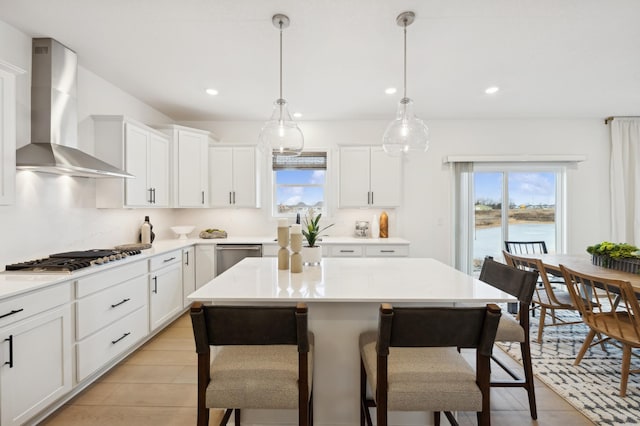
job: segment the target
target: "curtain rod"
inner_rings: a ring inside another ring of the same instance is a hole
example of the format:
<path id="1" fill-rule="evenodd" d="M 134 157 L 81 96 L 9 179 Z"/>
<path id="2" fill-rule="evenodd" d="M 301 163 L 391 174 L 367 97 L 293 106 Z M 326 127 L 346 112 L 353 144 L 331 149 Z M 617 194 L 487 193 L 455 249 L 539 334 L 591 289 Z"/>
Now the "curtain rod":
<path id="1" fill-rule="evenodd" d="M 611 117 L 606 117 L 604 120 L 604 124 L 606 125 L 608 124 L 616 118 L 640 118 L 640 117 L 636 116 L 609 116 Z"/>

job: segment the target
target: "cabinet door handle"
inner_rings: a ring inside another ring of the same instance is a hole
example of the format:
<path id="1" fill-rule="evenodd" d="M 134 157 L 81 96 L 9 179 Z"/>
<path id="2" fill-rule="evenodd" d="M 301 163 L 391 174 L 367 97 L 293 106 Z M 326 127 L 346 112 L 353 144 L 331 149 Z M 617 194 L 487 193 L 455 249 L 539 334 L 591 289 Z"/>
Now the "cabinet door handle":
<path id="1" fill-rule="evenodd" d="M 367 203 L 368 205 L 371 204 L 370 198 L 371 194 L 371 193 L 369 190 L 367 193 Z"/>
<path id="2" fill-rule="evenodd" d="M 152 200 L 153 204 L 156 204 L 156 188 L 152 188 L 153 202 Z"/>
<path id="3" fill-rule="evenodd" d="M 157 292 L 157 276 L 155 276 L 152 278 L 154 281 L 154 290 L 153 288 L 152 292 L 157 294 L 158 290 Z"/>
<path id="4" fill-rule="evenodd" d="M 237 203 L 236 202 L 236 198 L 235 191 L 233 191 L 233 204 Z"/>
<path id="5" fill-rule="evenodd" d="M 122 335 L 122 336 L 115 340 L 112 340 L 111 343 L 114 344 L 118 343 L 120 341 L 125 338 L 129 335 L 131 334 L 131 332 L 127 332 Z"/>
<path id="6" fill-rule="evenodd" d="M 131 298 L 126 298 L 121 301 L 115 304 L 111 304 L 111 308 L 114 308 L 123 304 L 131 300 L 129 299 Z"/>
<path id="7" fill-rule="evenodd" d="M 185 265 L 189 265 L 189 252 L 187 252 L 189 251 L 185 252 L 186 256 L 186 260 Z"/>
<path id="8" fill-rule="evenodd" d="M 229 195 L 229 204 L 232 204 L 232 193 L 230 190 Z"/>
<path id="9" fill-rule="evenodd" d="M 4 362 L 4 365 L 9 365 L 9 368 L 13 368 L 13 335 L 9 335 L 9 337 L 4 340 L 5 342 L 9 341 L 9 361 Z"/>
<path id="10" fill-rule="evenodd" d="M 374 203 L 374 193 L 375 192 L 371 191 L 371 205 L 375 204 Z"/>
<path id="11" fill-rule="evenodd" d="M 379 251 L 382 253 L 395 253 L 395 250 L 385 250 L 383 249 Z"/>
<path id="12" fill-rule="evenodd" d="M 350 250 L 342 249 L 339 251 L 342 253 L 354 253 L 354 250 Z"/>
<path id="13" fill-rule="evenodd" d="M 163 264 L 164 263 L 170 262 L 176 259 L 176 257 L 174 256 L 170 258 L 168 258 L 163 260 Z"/>
<path id="14" fill-rule="evenodd" d="M 203 206 L 205 203 L 205 194 L 203 190 L 201 193 L 202 201 Z"/>
<path id="15" fill-rule="evenodd" d="M 0 319 L 6 317 L 16 314 L 23 311 L 24 309 L 25 308 L 20 308 L 22 309 L 12 310 L 8 313 L 4 314 L 0 316 Z"/>
<path id="16" fill-rule="evenodd" d="M 149 194 L 149 198 L 148 201 L 151 205 L 153 202 L 153 189 L 151 188 L 148 189 Z"/>

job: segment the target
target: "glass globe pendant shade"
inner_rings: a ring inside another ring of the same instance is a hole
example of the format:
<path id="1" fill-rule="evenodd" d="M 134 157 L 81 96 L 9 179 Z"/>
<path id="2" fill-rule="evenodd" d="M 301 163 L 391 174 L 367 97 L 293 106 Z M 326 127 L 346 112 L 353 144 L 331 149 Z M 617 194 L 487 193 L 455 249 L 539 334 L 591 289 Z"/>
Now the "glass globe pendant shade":
<path id="1" fill-rule="evenodd" d="M 261 130 L 259 139 L 261 143 L 268 151 L 288 156 L 297 156 L 302 152 L 304 145 L 304 137 L 302 132 L 289 113 L 286 100 L 279 99 L 274 102 L 274 108 L 270 119 L 264 125 Z"/>
<path id="2" fill-rule="evenodd" d="M 383 137 L 383 148 L 386 153 L 392 156 L 399 156 L 410 151 L 426 151 L 429 146 L 429 129 L 423 121 L 415 116 L 413 101 L 405 97 L 400 100 L 398 107 L 396 118 L 388 126 Z"/>

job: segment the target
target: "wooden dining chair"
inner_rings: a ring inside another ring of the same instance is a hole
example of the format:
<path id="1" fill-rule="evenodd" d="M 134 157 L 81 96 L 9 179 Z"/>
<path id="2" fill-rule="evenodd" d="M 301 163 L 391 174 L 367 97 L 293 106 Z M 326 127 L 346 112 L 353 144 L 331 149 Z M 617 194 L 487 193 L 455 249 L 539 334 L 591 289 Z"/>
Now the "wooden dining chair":
<path id="1" fill-rule="evenodd" d="M 534 271 L 538 272 L 543 286 L 536 286 L 532 299 L 533 309 L 540 308 L 539 324 L 538 329 L 537 342 L 541 344 L 544 327 L 568 325 L 581 323 L 581 320 L 573 321 L 568 321 L 561 318 L 556 315 L 556 311 L 578 311 L 578 309 L 574 304 L 569 292 L 557 290 L 553 288 L 549 280 L 548 275 L 543 263 L 540 259 L 529 257 L 523 257 L 508 253 L 503 250 L 503 255 L 507 264 L 520 269 L 528 271 Z M 552 320 L 550 324 L 546 323 L 547 310 Z"/>
<path id="2" fill-rule="evenodd" d="M 191 306 L 191 316 L 198 358 L 198 383 L 197 426 L 209 425 L 209 408 L 226 409 L 221 424 L 225 426 L 233 412 L 236 426 L 240 426 L 241 409 L 298 409 L 298 425 L 313 425 L 312 379 L 313 375 L 313 334 L 307 330 L 307 305 L 300 303 L 294 307 L 236 306 L 206 306 L 197 302 Z M 211 346 L 218 346 L 215 356 L 211 360 Z"/>
<path id="3" fill-rule="evenodd" d="M 609 340 L 614 339 L 622 344 L 622 358 L 620 388 L 620 396 L 626 396 L 629 373 L 639 373 L 638 369 L 630 370 L 630 363 L 632 348 L 640 348 L 640 308 L 637 297 L 630 282 L 593 276 L 575 271 L 560 265 L 571 295 L 583 318 L 584 323 L 588 325 L 590 329 L 573 365 L 579 365 L 588 348 Z M 592 298 L 588 299 L 583 298 L 582 294 L 592 294 Z M 595 335 L 599 336 L 599 341 L 593 342 Z"/>
<path id="4" fill-rule="evenodd" d="M 523 365 L 524 379 L 516 372 L 499 359 L 492 355 L 492 360 L 508 374 L 513 380 L 503 381 L 491 380 L 491 387 L 523 387 L 527 392 L 531 418 L 537 420 L 537 412 L 534 380 L 530 347 L 530 338 L 529 315 L 518 315 L 516 319 L 508 313 L 503 313 L 500 319 L 495 340 L 497 342 L 517 342 L 520 346 Z M 532 300 L 539 274 L 535 271 L 525 271 L 496 261 L 486 256 L 478 279 L 496 288 L 518 298 L 519 312 L 526 313 Z"/>
<path id="5" fill-rule="evenodd" d="M 509 253 L 517 255 L 526 254 L 544 254 L 548 253 L 546 243 L 545 241 L 510 241 L 504 240 L 505 250 Z"/>
<path id="6" fill-rule="evenodd" d="M 388 426 L 388 411 L 434 411 L 434 425 L 440 425 L 440 412 L 444 412 L 451 424 L 458 425 L 450 411 L 476 411 L 479 425 L 490 425 L 490 358 L 500 316 L 500 307 L 490 304 L 485 307 L 453 308 L 425 307 L 393 307 L 387 303 L 380 306 L 378 329 L 360 334 L 361 376 L 360 398 L 361 402 L 361 425 L 373 425 L 369 410 L 370 406 L 376 408 L 377 426 Z M 457 348 L 476 348 L 476 366 L 475 371 L 459 352 Z M 373 392 L 373 398 L 367 398 L 367 382 Z"/>

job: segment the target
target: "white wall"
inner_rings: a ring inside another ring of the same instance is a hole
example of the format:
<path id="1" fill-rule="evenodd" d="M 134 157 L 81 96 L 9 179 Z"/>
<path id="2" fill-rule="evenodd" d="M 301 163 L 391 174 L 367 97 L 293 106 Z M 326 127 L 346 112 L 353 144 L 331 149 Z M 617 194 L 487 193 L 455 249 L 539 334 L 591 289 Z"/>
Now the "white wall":
<path id="1" fill-rule="evenodd" d="M 85 178 L 75 178 L 20 171 L 16 177 L 16 203 L 10 206 L 0 206 L 0 270 L 6 264 L 45 256 L 51 253 L 72 250 L 111 247 L 118 244 L 133 242 L 137 239 L 138 228 L 145 215 L 149 215 L 159 238 L 173 237 L 168 226 L 173 225 L 171 210 L 99 210 L 95 208 L 95 180 Z M 91 114 L 124 114 L 140 121 L 154 123 L 170 123 L 170 119 L 80 66 L 78 78 L 79 148 L 93 154 L 93 143 Z M 30 71 L 17 79 L 17 145 L 22 146 L 29 142 L 30 130 L 31 38 L 0 21 L 0 59 Z"/>
<path id="2" fill-rule="evenodd" d="M 430 151 L 406 160 L 404 171 L 404 207 L 389 211 L 390 234 L 412 240 L 412 255 L 433 257 L 450 262 L 452 224 L 450 172 L 442 160 L 446 155 L 467 154 L 488 155 L 511 154 L 583 154 L 588 158 L 568 173 L 568 252 L 580 252 L 588 245 L 609 238 L 608 166 L 609 156 L 607 131 L 601 120 L 551 120 L 429 120 L 432 135 Z M 17 174 L 15 206 L 0 206 L 0 265 L 40 257 L 60 251 L 107 247 L 136 241 L 140 223 L 145 215 L 150 215 L 158 238 L 173 238 L 169 225 L 191 224 L 201 228 L 215 227 L 225 229 L 232 235 L 275 235 L 275 223 L 270 217 L 267 209 L 154 209 L 95 209 L 95 180 L 21 172 Z M 153 124 L 170 123 L 170 119 L 82 67 L 81 55 L 78 82 L 79 146 L 92 154 L 93 148 L 91 114 L 123 114 L 140 121 Z M 387 121 L 339 122 L 305 122 L 301 124 L 308 147 L 327 147 L 334 154 L 338 144 L 379 144 Z M 180 124 L 214 131 L 223 144 L 255 144 L 262 122 L 184 122 Z M 31 38 L 0 21 L 0 59 L 30 71 Z M 333 209 L 326 223 L 335 223 L 328 233 L 332 235 L 352 235 L 356 220 L 369 220 L 381 211 L 373 209 Z M 17 121 L 18 147 L 29 141 L 30 115 L 30 72 L 18 79 L 18 116 Z M 263 186 L 264 205 L 268 206 L 269 188 Z M 331 176 L 330 186 L 335 189 L 335 176 Z"/>
<path id="3" fill-rule="evenodd" d="M 569 169 L 567 180 L 567 252 L 581 252 L 589 245 L 609 237 L 608 185 L 609 149 L 607 128 L 600 119 L 564 120 L 533 120 L 432 120 L 428 122 L 431 132 L 431 147 L 426 153 L 417 154 L 405 160 L 403 203 L 401 208 L 390 211 L 390 234 L 411 240 L 411 255 L 418 257 L 433 257 L 446 262 L 451 262 L 453 213 L 451 207 L 451 173 L 443 158 L 450 155 L 514 155 L 521 154 L 550 155 L 577 154 L 586 156 L 586 160 Z M 363 121 L 359 122 L 304 122 L 300 124 L 305 136 L 305 147 L 328 147 L 334 154 L 338 144 L 379 144 L 387 122 L 380 121 Z M 203 211 L 183 210 L 178 213 L 179 222 L 225 229 L 233 235 L 275 234 L 276 224 L 263 211 L 247 209 L 228 209 Z M 255 144 L 262 122 L 184 122 L 181 124 L 214 131 L 222 144 Z M 336 222 L 336 226 L 327 231 L 331 235 L 352 235 L 356 220 L 371 220 L 372 216 L 381 212 L 376 209 L 333 209 L 328 223 Z M 269 201 L 269 188 L 263 188 L 264 205 Z"/>

